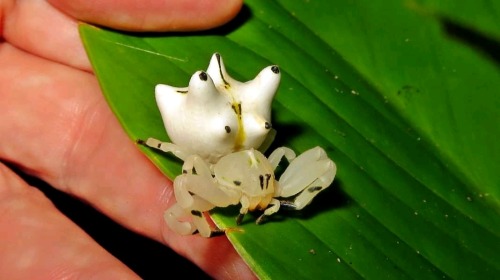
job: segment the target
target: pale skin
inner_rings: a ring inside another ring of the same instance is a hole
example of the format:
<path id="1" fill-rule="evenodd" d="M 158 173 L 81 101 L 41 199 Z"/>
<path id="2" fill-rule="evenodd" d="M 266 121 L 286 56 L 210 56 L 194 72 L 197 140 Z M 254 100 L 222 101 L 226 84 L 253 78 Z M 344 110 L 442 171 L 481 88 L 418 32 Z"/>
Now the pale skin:
<path id="1" fill-rule="evenodd" d="M 240 8 L 241 1 L 52 1 L 8 1 L 0 1 L 0 66 L 0 188 L 0 271 L 5 279 L 91 278 L 116 279 L 137 279 L 137 275 L 93 241 L 87 234 L 58 211 L 42 193 L 30 187 L 4 163 L 8 162 L 25 172 L 39 177 L 58 189 L 83 200 L 124 226 L 169 246 L 196 264 L 213 277 L 221 279 L 254 278 L 253 274 L 224 237 L 208 239 L 181 236 L 169 229 L 163 219 L 163 211 L 175 203 L 171 182 L 159 172 L 124 133 L 105 102 L 77 33 L 77 20 L 86 20 L 112 27 L 131 30 L 197 30 L 215 27 L 234 17 Z M 167 268 L 164 275 L 170 275 Z"/>

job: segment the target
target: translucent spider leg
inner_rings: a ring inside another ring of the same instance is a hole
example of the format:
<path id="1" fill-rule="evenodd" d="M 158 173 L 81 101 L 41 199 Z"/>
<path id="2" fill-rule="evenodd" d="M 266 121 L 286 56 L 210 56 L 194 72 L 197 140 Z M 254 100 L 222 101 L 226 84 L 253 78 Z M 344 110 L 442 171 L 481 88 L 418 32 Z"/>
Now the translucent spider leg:
<path id="1" fill-rule="evenodd" d="M 199 231 L 201 236 L 208 237 L 221 231 L 218 229 L 211 229 L 203 213 L 217 207 L 226 207 L 231 204 L 237 204 L 241 194 L 237 192 L 219 188 L 216 181 L 213 177 L 208 164 L 198 156 L 194 155 L 187 158 L 183 166 L 183 174 L 178 176 L 174 181 L 174 192 L 177 203 L 192 219 L 192 226 Z M 170 218 L 175 218 L 175 212 L 167 217 Z"/>
<path id="2" fill-rule="evenodd" d="M 290 162 L 288 167 L 280 177 L 278 186 L 275 194 L 280 197 L 291 197 L 296 196 L 292 203 L 287 203 L 287 207 L 292 208 L 296 210 L 300 210 L 311 202 L 314 197 L 321 191 L 330 186 L 336 174 L 336 167 L 332 160 L 328 158 L 326 153 L 321 147 L 315 147 L 305 152 Z"/>
<path id="3" fill-rule="evenodd" d="M 258 217 L 256 221 L 256 224 L 261 224 L 267 215 L 268 216 L 269 216 L 279 211 L 281 204 L 279 200 L 273 198 L 270 203 L 268 209 L 267 207 L 263 214 Z"/>
<path id="4" fill-rule="evenodd" d="M 177 203 L 165 211 L 164 218 L 169 228 L 182 235 L 190 235 L 199 232 L 201 236 L 206 237 L 213 236 L 224 231 L 217 228 L 212 229 L 202 213 L 215 207 L 214 205 L 196 196 L 193 196 L 191 205 L 187 208 L 183 208 L 180 204 Z"/>
<path id="5" fill-rule="evenodd" d="M 173 154 L 180 159 L 184 161 L 187 157 L 189 155 L 188 151 L 187 151 L 181 147 L 175 144 L 167 142 L 163 142 L 157 139 L 153 138 L 149 138 L 145 141 L 138 138 L 137 143 L 143 145 L 147 146 L 151 148 L 157 149 L 167 153 L 169 153 L 169 152 Z"/>
<path id="6" fill-rule="evenodd" d="M 285 147 L 280 147 L 278 148 L 272 152 L 268 158 L 269 161 L 274 170 L 276 169 L 283 157 L 285 157 L 290 163 L 294 158 L 295 160 L 296 155 L 294 151 L 292 149 Z"/>
<path id="7" fill-rule="evenodd" d="M 275 138 L 277 133 L 275 129 L 270 129 L 270 130 L 267 135 L 263 142 L 258 149 L 261 153 L 265 153 L 267 150 L 271 145 Z"/>
<path id="8" fill-rule="evenodd" d="M 170 229 L 181 235 L 188 235 L 193 234 L 196 230 L 194 224 L 188 221 L 181 221 L 189 218 L 190 214 L 177 203 L 165 211 L 164 215 L 164 219 Z"/>

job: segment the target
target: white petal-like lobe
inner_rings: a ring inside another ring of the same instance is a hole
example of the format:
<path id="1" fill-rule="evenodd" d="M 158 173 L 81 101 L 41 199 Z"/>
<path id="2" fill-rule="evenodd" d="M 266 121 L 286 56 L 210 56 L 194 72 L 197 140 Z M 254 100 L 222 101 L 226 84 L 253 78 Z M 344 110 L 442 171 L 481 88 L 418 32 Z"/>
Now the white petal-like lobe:
<path id="1" fill-rule="evenodd" d="M 207 72 L 198 71 L 192 75 L 188 88 L 178 88 L 160 84 L 155 89 L 157 102 L 167 132 L 172 142 L 182 147 L 192 154 L 196 154 L 209 161 L 215 163 L 220 157 L 236 151 L 253 148 L 258 148 L 263 143 L 271 129 L 271 104 L 279 85 L 280 79 L 280 72 L 278 66 L 268 66 L 259 73 L 255 79 L 244 83 L 235 80 L 227 73 L 221 55 L 217 53 L 212 56 Z"/>

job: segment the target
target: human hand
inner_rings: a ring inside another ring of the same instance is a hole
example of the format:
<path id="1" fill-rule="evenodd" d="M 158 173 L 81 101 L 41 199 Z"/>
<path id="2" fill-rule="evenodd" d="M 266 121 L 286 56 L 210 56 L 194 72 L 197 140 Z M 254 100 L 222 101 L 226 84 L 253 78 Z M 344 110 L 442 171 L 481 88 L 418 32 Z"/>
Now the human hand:
<path id="1" fill-rule="evenodd" d="M 175 202 L 171 182 L 158 171 L 125 134 L 104 100 L 78 35 L 77 22 L 81 20 L 119 29 L 141 31 L 195 30 L 211 28 L 223 24 L 235 16 L 241 6 L 240 0 L 210 1 L 61 1 L 55 0 L 21 1 L 8 0 L 0 2 L 0 160 L 0 268 L 3 278 L 29 278 L 96 277 L 118 279 L 137 278 L 132 271 L 93 241 L 85 232 L 58 211 L 42 193 L 29 186 L 2 162 L 19 167 L 22 171 L 40 178 L 56 188 L 88 203 L 127 228 L 165 244 L 190 260 L 215 278 L 250 278 L 254 276 L 225 237 L 207 239 L 196 236 L 180 236 L 170 231 L 163 220 L 163 211 Z"/>

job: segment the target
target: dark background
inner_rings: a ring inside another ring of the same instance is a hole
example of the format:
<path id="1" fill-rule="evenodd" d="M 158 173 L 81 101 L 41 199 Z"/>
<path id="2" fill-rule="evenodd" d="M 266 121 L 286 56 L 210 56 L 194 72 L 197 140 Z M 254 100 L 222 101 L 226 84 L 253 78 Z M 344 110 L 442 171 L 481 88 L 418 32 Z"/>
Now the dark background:
<path id="1" fill-rule="evenodd" d="M 157 242 L 134 233 L 116 223 L 86 204 L 62 192 L 55 189 L 46 183 L 38 179 L 18 173 L 21 176 L 31 185 L 41 190 L 55 205 L 58 209 L 91 236 L 94 240 L 144 279 L 163 279 L 174 276 L 173 273 L 180 274 L 181 272 L 182 278 L 191 279 L 212 279 L 196 266 L 187 260 L 178 255 L 169 248 Z"/>

